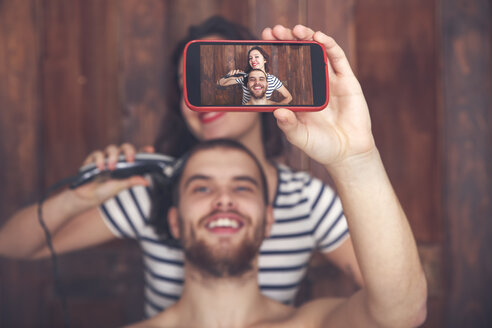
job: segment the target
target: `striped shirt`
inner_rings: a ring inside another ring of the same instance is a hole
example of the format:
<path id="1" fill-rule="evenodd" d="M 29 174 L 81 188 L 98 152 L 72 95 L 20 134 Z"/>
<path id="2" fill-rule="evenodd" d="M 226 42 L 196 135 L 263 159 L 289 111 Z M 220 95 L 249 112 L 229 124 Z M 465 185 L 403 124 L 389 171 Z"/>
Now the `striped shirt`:
<path id="1" fill-rule="evenodd" d="M 283 165 L 277 165 L 278 185 L 274 202 L 274 212 L 275 222 L 272 227 L 271 234 L 263 243 L 260 249 L 259 266 L 259 284 L 263 294 L 285 304 L 292 304 L 301 281 L 306 271 L 311 254 L 316 249 L 328 252 L 338 247 L 348 236 L 348 229 L 339 198 L 330 187 L 305 172 L 296 172 Z M 106 223 L 116 236 L 137 239 L 143 252 L 145 275 L 145 311 L 148 316 L 152 316 L 175 303 L 179 299 L 183 286 L 184 269 L 183 254 L 181 249 L 168 246 L 161 241 L 148 221 L 150 210 L 149 190 L 141 186 L 137 186 L 122 192 L 102 205 L 100 209 Z"/>
<path id="2" fill-rule="evenodd" d="M 273 91 L 277 90 L 283 86 L 282 82 L 276 77 L 275 76 L 268 73 L 267 74 L 267 83 L 268 85 L 266 93 L 266 98 L 269 99 L 271 98 Z M 243 78 L 241 77 L 237 79 L 236 78 L 236 83 L 242 85 L 243 95 L 242 99 L 242 103 L 243 105 L 247 103 L 251 98 L 251 96 L 250 92 L 243 82 Z"/>

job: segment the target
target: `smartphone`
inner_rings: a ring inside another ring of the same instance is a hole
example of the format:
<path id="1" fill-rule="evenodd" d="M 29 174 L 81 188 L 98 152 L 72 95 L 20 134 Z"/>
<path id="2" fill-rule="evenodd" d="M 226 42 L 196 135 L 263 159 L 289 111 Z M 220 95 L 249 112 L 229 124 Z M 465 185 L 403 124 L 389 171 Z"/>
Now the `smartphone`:
<path id="1" fill-rule="evenodd" d="M 183 89 L 185 101 L 189 108 L 198 111 L 272 111 L 278 107 L 288 108 L 295 111 L 315 111 L 323 109 L 327 106 L 329 98 L 329 89 L 326 51 L 323 45 L 313 41 L 259 41 L 193 40 L 186 45 L 183 58 Z"/>

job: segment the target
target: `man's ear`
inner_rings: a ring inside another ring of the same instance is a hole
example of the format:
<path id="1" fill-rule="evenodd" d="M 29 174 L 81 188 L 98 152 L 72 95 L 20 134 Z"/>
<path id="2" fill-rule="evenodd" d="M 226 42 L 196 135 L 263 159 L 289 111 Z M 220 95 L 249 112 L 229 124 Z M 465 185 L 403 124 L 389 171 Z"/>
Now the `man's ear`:
<path id="1" fill-rule="evenodd" d="M 168 221 L 169 229 L 172 235 L 175 239 L 179 239 L 180 237 L 180 231 L 179 224 L 178 220 L 179 220 L 178 212 L 177 208 L 173 206 L 168 211 L 168 215 L 167 217 Z"/>
<path id="2" fill-rule="evenodd" d="M 266 216 L 265 233 L 265 237 L 269 237 L 271 232 L 271 228 L 275 220 L 273 214 L 273 207 L 270 205 L 268 205 L 266 209 Z"/>

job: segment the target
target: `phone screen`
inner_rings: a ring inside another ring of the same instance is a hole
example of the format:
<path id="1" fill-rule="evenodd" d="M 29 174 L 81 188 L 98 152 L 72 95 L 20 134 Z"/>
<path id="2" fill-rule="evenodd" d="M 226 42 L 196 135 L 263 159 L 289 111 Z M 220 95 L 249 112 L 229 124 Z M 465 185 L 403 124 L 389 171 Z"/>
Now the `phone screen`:
<path id="1" fill-rule="evenodd" d="M 328 101 L 328 78 L 325 52 L 323 46 L 315 42 L 304 41 L 286 42 L 242 41 L 192 41 L 186 46 L 184 60 L 184 83 L 185 99 L 189 107 L 196 110 L 271 110 L 281 107 L 286 107 L 295 110 L 319 110 L 325 107 Z"/>

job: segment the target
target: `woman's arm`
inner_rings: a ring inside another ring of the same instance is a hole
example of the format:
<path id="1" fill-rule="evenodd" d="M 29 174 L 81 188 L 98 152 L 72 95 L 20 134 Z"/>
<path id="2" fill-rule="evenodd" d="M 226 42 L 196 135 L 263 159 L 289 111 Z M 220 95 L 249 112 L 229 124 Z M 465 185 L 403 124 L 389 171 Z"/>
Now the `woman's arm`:
<path id="1" fill-rule="evenodd" d="M 92 182 L 73 190 L 68 189 L 48 198 L 43 204 L 43 219 L 52 235 L 55 251 L 62 253 L 68 251 L 87 247 L 101 243 L 112 238 L 111 233 L 103 221 L 97 207 L 106 200 L 112 197 L 121 191 L 136 185 L 147 185 L 148 181 L 142 177 L 137 176 L 122 180 L 110 180 L 103 182 Z M 49 254 L 46 247 L 45 234 L 38 220 L 38 204 L 33 204 L 14 213 L 0 229 L 0 256 L 27 259 L 43 257 Z M 105 150 L 109 161 L 108 166 L 113 166 L 120 151 L 117 147 L 110 146 Z M 85 163 L 93 162 L 104 167 L 104 157 L 103 152 L 95 152 L 86 159 Z M 131 161 L 132 152 L 123 150 L 123 151 Z"/>
<path id="2" fill-rule="evenodd" d="M 314 40 L 325 45 L 329 61 L 331 98 L 328 107 L 318 112 L 293 112 L 286 109 L 279 109 L 274 112 L 278 124 L 290 142 L 300 148 L 313 159 L 324 165 L 335 182 L 347 220 L 352 240 L 364 281 L 364 288 L 334 309 L 324 312 L 318 310 L 317 326 L 356 327 L 413 327 L 422 323 L 426 313 L 426 281 L 419 258 L 415 241 L 405 214 L 394 192 L 383 165 L 372 134 L 368 107 L 359 84 L 352 71 L 343 51 L 333 39 L 320 32 L 315 32 L 303 26 L 297 26 L 293 31 L 278 26 L 263 33 L 265 38 Z"/>
<path id="3" fill-rule="evenodd" d="M 336 184 L 348 222 L 356 254 L 366 286 L 358 297 L 361 308 L 367 309 L 365 320 L 353 321 L 361 325 L 371 321 L 377 326 L 400 327 L 411 327 L 420 325 L 425 317 L 426 291 L 426 282 L 419 258 L 415 241 L 406 216 L 394 192 L 379 155 L 375 148 L 369 152 L 326 166 Z M 352 305 L 346 311 L 350 313 Z"/>
<path id="4" fill-rule="evenodd" d="M 227 86 L 234 85 L 238 83 L 236 80 L 239 78 L 232 75 L 243 73 L 243 71 L 239 70 L 233 70 L 226 74 L 230 76 L 231 77 L 223 77 L 217 81 L 217 84 L 220 86 Z"/>
<path id="5" fill-rule="evenodd" d="M 108 228 L 98 208 L 93 208 L 71 219 L 52 236 L 52 242 L 57 253 L 65 253 L 93 247 L 115 239 L 116 235 Z M 31 259 L 35 259 L 44 258 L 50 256 L 50 251 L 46 244 L 31 255 Z"/>
<path id="6" fill-rule="evenodd" d="M 113 180 L 103 183 L 95 182 L 85 185 L 74 190 L 66 190 L 47 199 L 43 204 L 43 218 L 52 237 L 55 250 L 60 253 L 93 246 L 111 239 L 113 234 L 105 225 L 97 208 L 103 201 L 115 195 L 120 191 L 136 185 L 148 184 L 147 180 L 138 176 L 123 180 Z M 29 259 L 42 257 L 50 255 L 46 246 L 45 235 L 38 220 L 38 204 L 33 204 L 16 212 L 0 230 L 0 256 L 24 259 Z"/>
<path id="7" fill-rule="evenodd" d="M 281 85 L 283 86 L 276 90 L 283 96 L 283 98 L 278 104 L 282 105 L 286 105 L 290 103 L 292 100 L 292 95 L 284 85 Z"/>

